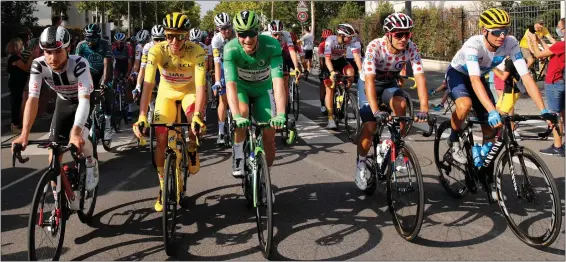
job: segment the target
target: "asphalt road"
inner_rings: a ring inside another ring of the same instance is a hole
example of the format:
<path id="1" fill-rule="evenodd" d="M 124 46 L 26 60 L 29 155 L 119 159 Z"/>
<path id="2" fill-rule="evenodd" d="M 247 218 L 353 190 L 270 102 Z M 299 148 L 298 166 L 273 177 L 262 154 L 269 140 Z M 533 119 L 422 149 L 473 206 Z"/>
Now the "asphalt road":
<path id="1" fill-rule="evenodd" d="M 553 260 L 564 260 L 564 224 L 559 237 L 550 248 L 534 249 L 521 242 L 510 230 L 497 204 L 488 204 L 485 193 L 471 194 L 461 199 L 455 199 L 447 195 L 439 183 L 432 153 L 433 138 L 425 138 L 418 134 L 427 125 L 416 124 L 407 142 L 416 152 L 424 176 L 426 201 L 424 224 L 415 242 L 407 242 L 398 235 L 392 223 L 383 186 L 370 198 L 360 192 L 353 181 L 357 148 L 347 140 L 345 133 L 325 130 L 326 120 L 320 113 L 318 98 L 318 78 L 301 83 L 301 114 L 298 125 L 300 138 L 297 144 L 291 147 L 279 145 L 275 165 L 272 169 L 272 182 L 276 190 L 274 222 L 276 227 L 273 251 L 276 260 Z M 152 210 L 158 190 L 158 182 L 146 148 L 137 148 L 131 131 L 116 134 L 113 146 L 114 152 L 109 153 L 98 147 L 101 175 L 100 190 L 93 223 L 89 225 L 82 224 L 75 215 L 68 221 L 62 260 L 168 260 L 162 245 L 161 214 Z M 216 129 L 212 115 L 209 120 L 209 131 L 200 150 L 201 171 L 189 179 L 190 208 L 180 211 L 177 233 L 181 236 L 177 260 L 263 260 L 258 247 L 254 211 L 246 207 L 239 181 L 231 177 L 231 150 L 214 146 Z M 47 151 L 31 147 L 23 153 L 32 159 L 24 165 L 11 166 L 10 149 L 2 147 L 1 194 L 1 260 L 27 260 L 27 227 L 31 201 L 37 182 L 47 166 Z M 558 185 L 564 213 L 564 158 L 541 156 L 550 168 Z M 35 125 L 32 139 L 47 138 L 48 120 L 42 120 Z M 549 146 L 551 141 L 525 140 L 522 144 L 536 151 Z M 429 88 L 438 86 L 443 74 L 431 73 L 427 75 Z M 520 112 L 537 113 L 532 102 L 521 100 Z M 536 132 L 542 128 L 524 126 L 524 132 Z M 10 135 L 3 135 L 2 144 L 9 144 Z M 441 97 L 437 96 L 432 101 L 435 105 Z M 439 119 L 446 119 L 445 115 L 439 115 Z"/>

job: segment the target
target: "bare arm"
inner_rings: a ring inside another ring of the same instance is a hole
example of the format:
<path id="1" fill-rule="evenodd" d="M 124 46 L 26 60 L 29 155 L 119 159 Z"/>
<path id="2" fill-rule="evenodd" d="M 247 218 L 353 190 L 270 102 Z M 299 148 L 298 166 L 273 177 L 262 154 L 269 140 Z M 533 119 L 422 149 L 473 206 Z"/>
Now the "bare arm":
<path id="1" fill-rule="evenodd" d="M 429 111 L 428 102 L 429 102 L 428 97 L 428 91 L 426 85 L 426 79 L 424 73 L 420 73 L 420 74 L 413 75 L 417 86 L 417 90 L 420 104 L 420 110 L 423 112 L 427 112 Z"/>
<path id="2" fill-rule="evenodd" d="M 236 82 L 232 81 L 227 81 L 226 84 L 227 92 L 226 92 L 230 109 L 233 115 L 241 115 L 241 113 L 239 109 L 239 102 L 237 94 L 237 89 Z"/>
<path id="3" fill-rule="evenodd" d="M 29 137 L 30 131 L 33 124 L 36 118 L 38 109 L 39 98 L 29 96 L 25 106 L 23 120 L 23 124 L 22 131 L 21 135 L 26 138 Z"/>
<path id="4" fill-rule="evenodd" d="M 284 114 L 286 111 L 286 107 L 287 103 L 286 98 L 287 100 L 287 95 L 285 94 L 285 90 L 283 78 L 274 78 L 272 79 L 273 83 L 273 90 L 276 104 L 277 114 Z"/>

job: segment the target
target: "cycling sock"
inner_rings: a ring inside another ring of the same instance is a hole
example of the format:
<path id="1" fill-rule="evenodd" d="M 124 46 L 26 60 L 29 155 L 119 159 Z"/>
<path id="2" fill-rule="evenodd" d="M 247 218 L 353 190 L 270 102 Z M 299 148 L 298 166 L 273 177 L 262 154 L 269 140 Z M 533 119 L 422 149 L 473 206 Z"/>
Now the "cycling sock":
<path id="1" fill-rule="evenodd" d="M 222 121 L 223 122 L 218 122 L 218 132 L 219 130 L 218 134 L 222 134 L 222 136 L 225 132 L 224 127 L 225 123 Z"/>
<path id="2" fill-rule="evenodd" d="M 451 129 L 451 132 L 449 138 L 451 142 L 458 142 L 459 140 L 459 132 L 453 129 Z"/>
<path id="3" fill-rule="evenodd" d="M 243 142 L 239 142 L 241 143 L 234 143 L 234 157 L 237 159 L 242 159 L 244 158 L 243 149 Z"/>
<path id="4" fill-rule="evenodd" d="M 366 156 L 359 156 L 358 164 L 359 163 L 365 162 L 366 158 Z"/>
<path id="5" fill-rule="evenodd" d="M 161 183 L 162 180 L 163 182 L 164 176 L 164 167 L 157 167 L 158 177 Z"/>
<path id="6" fill-rule="evenodd" d="M 333 120 L 333 110 L 331 108 L 327 108 L 327 112 L 328 120 Z"/>

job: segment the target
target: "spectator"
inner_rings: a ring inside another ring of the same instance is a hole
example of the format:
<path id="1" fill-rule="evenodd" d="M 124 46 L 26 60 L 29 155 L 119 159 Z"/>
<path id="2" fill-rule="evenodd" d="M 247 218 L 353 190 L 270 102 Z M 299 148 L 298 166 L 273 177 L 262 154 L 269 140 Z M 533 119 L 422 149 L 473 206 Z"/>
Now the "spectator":
<path id="1" fill-rule="evenodd" d="M 526 30 L 524 35 L 520 42 L 521 51 L 527 63 L 527 67 L 530 68 L 534 64 L 535 60 L 532 54 L 534 54 L 534 49 L 538 49 L 538 43 L 542 43 L 542 37 L 546 38 L 553 44 L 556 42 L 548 30 L 544 26 L 544 21 L 540 20 L 533 25 L 529 26 Z M 530 44 L 529 38 L 536 35 L 538 36 L 537 43 Z"/>
<path id="2" fill-rule="evenodd" d="M 564 73 L 565 67 L 565 41 L 560 41 L 555 43 L 550 47 L 543 42 L 542 41 L 543 48 L 542 52 L 535 48 L 534 53 L 536 58 L 550 57 L 544 85 L 547 99 L 546 104 L 548 109 L 553 112 L 560 114 L 561 122 L 558 126 L 557 130 L 563 134 L 563 125 L 565 109 L 565 77 Z M 565 148 L 562 142 L 562 138 L 555 129 L 553 134 L 554 138 L 554 143 L 549 148 L 540 150 L 542 154 L 565 157 Z M 563 36 L 565 32 L 564 26 L 565 24 L 564 17 L 556 24 Z M 537 40 L 537 36 L 533 34 L 528 38 L 532 46 Z"/>
<path id="3" fill-rule="evenodd" d="M 17 134 L 21 133 L 22 123 L 22 102 L 24 91 L 26 88 L 26 84 L 30 69 L 33 59 L 28 59 L 26 63 L 24 63 L 22 58 L 23 42 L 20 38 L 14 38 L 6 45 L 6 53 L 9 55 L 7 63 L 7 71 L 9 75 L 8 86 L 10 91 L 11 105 L 11 116 L 12 120 L 11 129 L 12 133 Z"/>
<path id="4" fill-rule="evenodd" d="M 70 45 L 70 54 L 75 54 L 75 51 L 78 43 L 80 42 L 78 36 L 74 36 L 74 37 Z"/>

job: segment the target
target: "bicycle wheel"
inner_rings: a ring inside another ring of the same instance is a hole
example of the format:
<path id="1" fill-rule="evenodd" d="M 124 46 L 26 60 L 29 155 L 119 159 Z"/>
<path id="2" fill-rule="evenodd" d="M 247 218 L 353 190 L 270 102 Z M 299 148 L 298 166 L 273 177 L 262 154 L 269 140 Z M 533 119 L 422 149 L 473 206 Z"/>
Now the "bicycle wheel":
<path id="1" fill-rule="evenodd" d="M 496 189 L 498 198 L 503 200 L 498 202 L 504 216 L 510 228 L 520 240 L 528 245 L 539 248 L 549 246 L 554 242 L 560 233 L 562 218 L 560 197 L 556 183 L 548 167 L 536 153 L 526 147 L 518 147 L 503 152 L 496 166 Z M 536 172 L 541 173 L 541 177 L 535 177 Z"/>
<path id="2" fill-rule="evenodd" d="M 333 102 L 333 106 L 332 104 L 333 110 L 334 119 L 336 126 L 336 130 L 339 130 L 339 123 L 342 118 L 341 116 L 342 104 L 344 104 L 340 102 L 340 97 L 342 94 L 340 88 L 337 86 L 336 85 L 334 89 Z"/>
<path id="3" fill-rule="evenodd" d="M 422 172 L 415 152 L 406 144 L 402 144 L 397 147 L 398 154 L 393 166 L 388 167 L 386 185 L 389 210 L 393 218 L 393 223 L 398 233 L 404 238 L 409 241 L 415 239 L 420 231 L 422 225 L 424 212 L 424 192 Z M 410 200 L 397 200 L 397 197 L 403 197 L 405 196 L 410 197 Z M 404 182 L 400 181 L 407 180 Z"/>
<path id="4" fill-rule="evenodd" d="M 361 125 L 360 121 L 358 104 L 356 96 L 355 96 L 347 92 L 346 91 L 344 101 L 344 112 L 345 110 L 344 119 L 344 123 L 346 132 L 351 142 L 355 144 L 357 140 L 358 135 L 361 129 L 360 127 Z"/>
<path id="5" fill-rule="evenodd" d="M 154 155 L 155 151 L 154 147 L 156 146 L 155 129 L 155 127 L 151 126 L 149 128 L 149 145 L 150 155 L 153 167 L 156 169 L 155 157 Z"/>
<path id="6" fill-rule="evenodd" d="M 173 154 L 168 154 L 165 163 L 164 181 L 165 185 L 162 194 L 163 211 L 162 222 L 162 227 L 164 235 L 164 243 L 166 254 L 169 256 L 175 256 L 176 225 L 177 205 L 177 192 L 176 169 L 176 158 Z"/>
<path id="7" fill-rule="evenodd" d="M 256 218 L 258 233 L 258 238 L 262 249 L 262 253 L 265 258 L 269 258 L 272 243 L 273 233 L 273 205 L 271 184 L 269 170 L 264 152 L 260 151 L 257 155 L 257 174 L 253 177 L 255 178 L 254 185 L 256 196 L 255 202 L 256 208 Z"/>
<path id="8" fill-rule="evenodd" d="M 469 191 L 466 185 L 465 176 L 467 170 L 465 166 L 458 163 L 453 160 L 451 152 L 451 148 L 448 144 L 448 139 L 451 132 L 451 124 L 450 120 L 446 120 L 438 127 L 434 142 L 434 157 L 436 166 L 439 173 L 439 181 L 442 186 L 452 197 L 459 198 L 466 196 L 469 192 Z"/>
<path id="9" fill-rule="evenodd" d="M 101 116 L 98 121 L 97 127 L 99 127 L 97 136 L 98 136 L 102 143 L 102 145 L 105 151 L 110 152 L 112 151 L 111 144 L 112 141 L 110 140 L 104 140 L 105 121 L 104 116 Z"/>
<path id="10" fill-rule="evenodd" d="M 234 133 L 232 126 L 232 117 L 231 112 L 228 108 L 227 115 L 224 126 L 224 141 L 225 147 L 230 148 L 232 147 L 233 143 L 233 131 Z"/>
<path id="11" fill-rule="evenodd" d="M 299 96 L 299 87 L 293 80 L 292 87 L 292 100 L 291 102 L 292 110 L 295 121 L 298 121 L 299 113 L 299 103 L 300 105 Z"/>
<path id="12" fill-rule="evenodd" d="M 122 103 L 120 94 L 116 91 L 115 95 L 113 107 L 112 112 L 112 125 L 116 132 L 119 132 L 122 119 L 121 105 Z"/>
<path id="13" fill-rule="evenodd" d="M 97 199 L 98 189 L 98 184 L 94 189 L 90 191 L 86 191 L 86 168 L 82 163 L 79 168 L 79 172 L 81 180 L 80 184 L 81 190 L 80 208 L 77 212 L 78 217 L 82 223 L 89 224 L 91 223 Z M 94 150 L 96 153 L 96 148 Z M 94 158 L 97 159 L 97 157 Z"/>
<path id="14" fill-rule="evenodd" d="M 402 94 L 406 101 L 407 106 L 406 107 L 406 111 L 405 115 L 414 118 L 415 115 L 413 102 L 411 96 L 406 92 L 402 89 L 401 90 Z M 413 123 L 413 121 L 408 121 L 405 126 L 404 136 L 402 137 L 406 137 L 409 133 L 412 127 Z"/>
<path id="15" fill-rule="evenodd" d="M 183 180 L 178 182 L 183 184 L 179 184 L 180 200 L 179 205 L 185 209 L 189 207 L 188 197 L 187 199 L 186 196 L 186 186 L 189 175 L 189 167 L 188 158 L 189 158 L 187 149 L 185 143 L 177 142 L 178 144 L 181 143 L 181 148 L 182 156 L 183 156 L 181 160 L 181 173 Z M 185 136 L 183 133 L 182 136 L 183 141 L 187 141 L 185 140 Z"/>
<path id="16" fill-rule="evenodd" d="M 58 260 L 61 254 L 64 238 L 66 222 L 65 215 L 67 211 L 67 201 L 63 189 L 58 193 L 54 194 L 51 184 L 52 181 L 57 182 L 57 174 L 47 171 L 40 179 L 35 191 L 31 209 L 28 227 L 28 260 Z M 54 247 L 40 246 L 43 244 L 54 244 Z"/>

